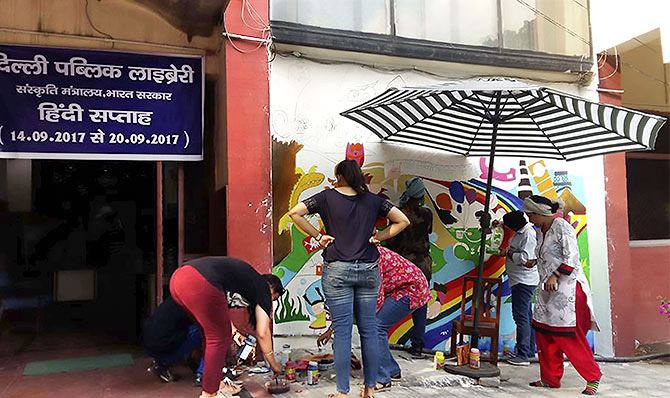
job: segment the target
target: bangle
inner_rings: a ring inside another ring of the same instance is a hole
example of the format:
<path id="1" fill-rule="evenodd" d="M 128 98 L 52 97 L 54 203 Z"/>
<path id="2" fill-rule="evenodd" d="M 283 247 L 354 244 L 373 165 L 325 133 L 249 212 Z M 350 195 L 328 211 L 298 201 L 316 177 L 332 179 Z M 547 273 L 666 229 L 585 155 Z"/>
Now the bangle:
<path id="1" fill-rule="evenodd" d="M 264 354 L 264 355 L 269 357 L 270 356 L 274 354 L 274 352 L 272 351 L 269 352 Z"/>
<path id="2" fill-rule="evenodd" d="M 555 276 L 558 278 L 560 277 L 560 273 L 559 273 L 556 271 L 554 271 L 553 274 Z"/>
<path id="3" fill-rule="evenodd" d="M 315 238 L 318 241 L 320 241 L 323 236 L 320 232 L 319 232 L 317 236 L 313 238 Z"/>

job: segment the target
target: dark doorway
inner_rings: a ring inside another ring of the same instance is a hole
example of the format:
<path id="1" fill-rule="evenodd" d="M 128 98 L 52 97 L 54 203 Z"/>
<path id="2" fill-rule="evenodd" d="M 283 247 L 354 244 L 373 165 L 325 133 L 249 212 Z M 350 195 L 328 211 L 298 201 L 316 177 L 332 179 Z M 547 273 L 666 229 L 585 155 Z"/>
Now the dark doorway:
<path id="1" fill-rule="evenodd" d="M 37 317 L 35 328 L 43 332 L 87 332 L 111 336 L 116 340 L 135 341 L 140 333 L 142 321 L 150 311 L 151 300 L 150 293 L 156 266 L 155 255 L 156 196 L 155 162 L 33 160 L 30 181 L 25 182 L 31 186 L 30 204 L 21 211 L 6 211 L 1 214 L 8 222 L 2 227 L 3 233 L 11 243 L 3 246 L 3 254 L 8 260 L 5 266 L 6 278 L 9 282 L 4 295 L 25 300 L 38 300 L 32 311 L 20 311 L 28 318 Z M 27 319 L 12 319 L 8 312 L 5 321 L 20 323 Z"/>

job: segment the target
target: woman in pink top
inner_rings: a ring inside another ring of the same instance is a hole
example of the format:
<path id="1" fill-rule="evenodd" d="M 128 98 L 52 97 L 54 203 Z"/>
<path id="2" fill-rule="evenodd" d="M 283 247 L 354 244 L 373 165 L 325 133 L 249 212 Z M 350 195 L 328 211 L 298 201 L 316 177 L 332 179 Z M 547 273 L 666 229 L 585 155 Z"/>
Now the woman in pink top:
<path id="1" fill-rule="evenodd" d="M 376 373 L 376 382 L 375 391 L 382 391 L 391 388 L 391 379 L 399 378 L 401 373 L 400 368 L 390 352 L 388 340 L 388 330 L 394 325 L 419 308 L 425 305 L 430 299 L 430 291 L 428 282 L 423 272 L 410 261 L 396 253 L 382 246 L 377 246 L 379 253 L 378 263 L 381 276 L 381 285 L 377 300 L 377 319 L 378 352 L 380 365 Z M 331 338 L 333 331 L 332 326 L 316 340 L 319 346 L 325 345 Z"/>
<path id="2" fill-rule="evenodd" d="M 400 378 L 401 370 L 390 351 L 388 339 L 388 332 L 391 327 L 426 304 L 430 298 L 430 292 L 427 280 L 423 272 L 410 261 L 396 253 L 384 247 L 379 246 L 379 266 L 382 278 L 382 283 L 377 301 L 377 330 L 379 345 L 379 359 L 380 365 L 377 374 L 377 384 L 374 390 L 381 391 L 391 388 L 391 379 Z"/>

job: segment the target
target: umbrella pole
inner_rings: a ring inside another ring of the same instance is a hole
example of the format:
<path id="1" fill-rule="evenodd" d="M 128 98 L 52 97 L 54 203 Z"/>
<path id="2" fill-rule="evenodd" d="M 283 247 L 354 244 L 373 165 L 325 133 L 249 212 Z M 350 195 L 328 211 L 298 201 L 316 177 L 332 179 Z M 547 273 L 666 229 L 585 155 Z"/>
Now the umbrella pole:
<path id="1" fill-rule="evenodd" d="M 479 255 L 478 271 L 473 300 L 473 331 L 471 337 L 471 347 L 478 348 L 479 333 L 478 329 L 479 325 L 479 314 L 482 304 L 481 299 L 482 283 L 487 234 L 486 233 L 490 226 L 491 217 L 489 213 L 489 207 L 492 184 L 492 179 L 494 167 L 495 150 L 499 120 L 498 111 L 490 120 L 493 125 L 491 150 L 489 160 L 484 210 L 480 218 L 481 236 Z"/>

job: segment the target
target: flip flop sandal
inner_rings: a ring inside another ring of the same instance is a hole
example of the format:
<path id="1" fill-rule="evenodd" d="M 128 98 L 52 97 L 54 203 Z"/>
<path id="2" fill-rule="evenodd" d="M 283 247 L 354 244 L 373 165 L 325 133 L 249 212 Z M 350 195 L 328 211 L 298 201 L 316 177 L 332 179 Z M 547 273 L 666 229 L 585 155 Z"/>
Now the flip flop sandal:
<path id="1" fill-rule="evenodd" d="M 225 384 L 224 386 L 220 386 L 219 390 L 217 391 L 220 393 L 234 395 L 238 394 L 242 389 L 242 386 L 229 384 Z"/>
<path id="2" fill-rule="evenodd" d="M 377 383 L 373 390 L 376 392 L 381 392 L 390 390 L 392 386 L 392 382 L 390 381 L 386 383 Z"/>
<path id="3" fill-rule="evenodd" d="M 361 386 L 359 390 L 359 397 L 362 398 L 374 398 L 374 395 L 372 395 L 364 396 L 365 388 L 365 386 Z M 387 388 L 383 388 L 377 389 L 377 386 L 375 386 L 374 391 L 376 392 L 380 392 L 385 391 L 391 388 L 391 386 L 389 382 Z M 380 384 L 382 383 L 377 383 Z"/>
<path id="4" fill-rule="evenodd" d="M 232 380 L 227 377 L 226 377 L 221 381 L 223 382 L 227 385 L 232 386 L 237 386 L 241 387 L 245 384 L 242 381 Z"/>

